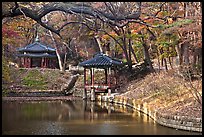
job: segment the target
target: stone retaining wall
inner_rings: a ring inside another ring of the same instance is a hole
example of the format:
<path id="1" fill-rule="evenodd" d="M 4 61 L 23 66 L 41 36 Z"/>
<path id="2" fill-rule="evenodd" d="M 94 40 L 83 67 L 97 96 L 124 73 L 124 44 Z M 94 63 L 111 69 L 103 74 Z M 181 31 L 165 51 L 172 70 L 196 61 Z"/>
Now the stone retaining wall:
<path id="1" fill-rule="evenodd" d="M 110 95 L 112 96 L 104 96 L 98 95 L 96 98 L 97 100 L 111 102 L 115 103 L 120 104 L 131 107 L 148 115 L 149 116 L 158 123 L 164 126 L 170 127 L 178 129 L 186 130 L 191 131 L 202 132 L 202 118 L 190 118 L 185 116 L 181 116 L 165 115 L 161 113 L 160 113 L 156 110 L 148 105 L 148 103 L 137 100 L 130 98 L 129 98 L 115 94 Z"/>
<path id="2" fill-rule="evenodd" d="M 55 96 L 63 96 L 65 95 L 64 92 L 57 90 L 39 90 L 37 91 L 31 91 L 17 92 L 12 92 L 12 91 L 6 94 L 8 95 L 5 96 L 10 97 L 40 97 Z"/>

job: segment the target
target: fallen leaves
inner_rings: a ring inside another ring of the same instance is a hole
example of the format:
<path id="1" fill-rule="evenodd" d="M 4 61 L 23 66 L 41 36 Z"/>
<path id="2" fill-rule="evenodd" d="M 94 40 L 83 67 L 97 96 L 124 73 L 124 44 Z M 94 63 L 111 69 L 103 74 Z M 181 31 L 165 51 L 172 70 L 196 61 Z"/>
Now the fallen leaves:
<path id="1" fill-rule="evenodd" d="M 164 73 L 159 73 L 161 74 L 150 74 L 146 76 L 145 77 L 145 78 L 140 80 L 140 81 L 135 82 L 136 80 L 135 81 L 131 81 L 131 85 L 127 85 L 129 91 L 122 94 L 127 97 L 131 97 L 137 100 L 138 99 L 148 103 L 152 105 L 151 106 L 155 108 L 159 108 L 159 111 L 163 113 L 163 114 L 183 116 L 186 116 L 198 118 L 202 117 L 202 106 L 193 98 L 191 94 L 181 83 L 181 79 L 176 77 L 170 76 L 168 74 Z M 202 89 L 202 86 L 198 87 Z"/>

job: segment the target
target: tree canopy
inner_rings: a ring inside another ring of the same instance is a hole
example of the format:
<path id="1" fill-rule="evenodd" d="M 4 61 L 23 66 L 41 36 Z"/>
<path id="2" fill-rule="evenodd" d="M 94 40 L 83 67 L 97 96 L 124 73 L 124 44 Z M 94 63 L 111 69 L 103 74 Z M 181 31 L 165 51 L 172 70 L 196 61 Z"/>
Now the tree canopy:
<path id="1" fill-rule="evenodd" d="M 151 59 L 156 58 L 161 59 L 162 66 L 168 58 L 170 65 L 172 61 L 171 58 L 178 55 L 180 63 L 188 62 L 189 50 L 195 53 L 193 61 L 193 64 L 199 64 L 195 62 L 200 62 L 200 54 L 196 50 L 202 48 L 201 29 L 202 8 L 200 2 L 119 2 L 2 2 L 2 9 L 3 35 L 8 33 L 8 23 L 12 23 L 13 19 L 17 19 L 26 22 L 23 26 L 19 23 L 17 28 L 23 30 L 28 42 L 32 41 L 33 37 L 34 26 L 40 25 L 42 32 L 47 34 L 45 35 L 51 37 L 53 43 L 60 53 L 60 47 L 64 52 L 62 45 L 70 51 L 76 53 L 75 56 L 79 56 L 77 46 L 73 45 L 77 39 L 83 40 L 84 36 L 91 37 L 98 43 L 99 49 L 109 46 L 109 48 L 114 55 L 119 57 L 120 52 L 124 56 L 128 66 L 131 70 L 133 62 L 138 62 L 142 60 L 146 60 L 152 70 L 153 70 Z M 9 31 L 10 36 L 16 33 L 16 28 Z M 73 27 L 75 31 L 69 32 L 67 31 L 71 30 L 69 26 Z M 58 58 L 63 62 L 59 55 Z M 184 49 L 187 47 L 191 47 L 188 49 Z M 189 44 L 191 46 L 185 46 Z"/>

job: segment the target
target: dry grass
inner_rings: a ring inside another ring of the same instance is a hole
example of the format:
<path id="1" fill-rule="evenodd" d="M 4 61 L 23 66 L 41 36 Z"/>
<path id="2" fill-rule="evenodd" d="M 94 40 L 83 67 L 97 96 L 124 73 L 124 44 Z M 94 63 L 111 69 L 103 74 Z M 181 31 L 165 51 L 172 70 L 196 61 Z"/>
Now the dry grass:
<path id="1" fill-rule="evenodd" d="M 152 73 L 146 76 L 142 79 L 138 81 L 139 80 L 134 80 L 129 83 L 125 93 L 122 95 L 129 97 L 133 97 L 133 98 L 141 100 L 150 104 L 154 107 L 160 110 L 161 112 L 176 115 L 182 115 L 196 117 L 202 117 L 202 105 L 199 104 L 195 99 L 189 90 L 185 85 L 184 87 L 184 82 L 182 78 L 176 77 L 171 74 L 173 73 L 161 72 L 159 73 Z M 194 88 L 195 87 L 202 95 L 202 85 L 197 83 L 202 83 L 202 80 L 195 80 L 197 81 L 193 81 Z M 187 81 L 185 84 L 188 85 Z"/>

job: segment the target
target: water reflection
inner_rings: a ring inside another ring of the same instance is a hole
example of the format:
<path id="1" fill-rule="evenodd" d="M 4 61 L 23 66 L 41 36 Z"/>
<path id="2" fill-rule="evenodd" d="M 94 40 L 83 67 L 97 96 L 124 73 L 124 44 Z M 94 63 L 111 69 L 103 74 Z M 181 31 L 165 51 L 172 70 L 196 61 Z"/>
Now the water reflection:
<path id="1" fill-rule="evenodd" d="M 192 135 L 201 134 L 201 133 L 182 131 L 169 128 L 161 126 L 155 123 L 152 119 L 145 115 L 128 107 L 125 107 L 121 105 L 112 104 L 107 102 L 93 102 L 78 100 L 73 101 L 53 101 L 47 102 L 43 101 L 37 102 L 3 102 L 2 107 L 2 130 L 3 134 L 22 135 L 24 134 L 29 135 L 94 135 L 129 135 L 127 134 L 134 135 L 157 134 L 166 135 L 164 134 L 185 135 Z"/>

